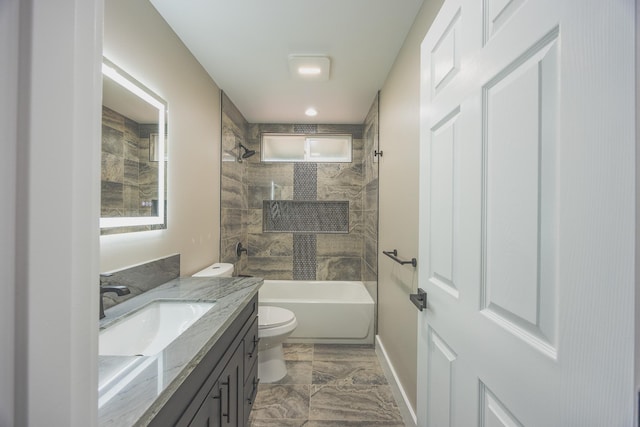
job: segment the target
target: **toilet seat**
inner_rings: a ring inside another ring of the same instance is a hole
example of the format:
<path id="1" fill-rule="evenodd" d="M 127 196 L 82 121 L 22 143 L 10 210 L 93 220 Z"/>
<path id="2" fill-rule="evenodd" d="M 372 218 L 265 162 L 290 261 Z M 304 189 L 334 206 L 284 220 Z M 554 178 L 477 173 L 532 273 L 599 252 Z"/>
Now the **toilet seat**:
<path id="1" fill-rule="evenodd" d="M 259 329 L 275 328 L 291 322 L 296 319 L 294 313 L 289 310 L 280 307 L 266 306 L 259 306 L 258 319 L 258 325 Z"/>

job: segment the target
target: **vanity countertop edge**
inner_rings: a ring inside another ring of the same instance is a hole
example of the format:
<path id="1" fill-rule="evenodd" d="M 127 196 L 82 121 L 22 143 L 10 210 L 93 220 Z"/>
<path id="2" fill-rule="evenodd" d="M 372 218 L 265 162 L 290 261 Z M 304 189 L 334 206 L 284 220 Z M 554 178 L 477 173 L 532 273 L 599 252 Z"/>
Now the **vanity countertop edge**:
<path id="1" fill-rule="evenodd" d="M 98 409 L 98 425 L 103 426 L 143 426 L 148 424 L 206 355 L 215 345 L 228 328 L 257 293 L 263 282 L 263 278 L 234 278 L 187 277 L 175 279 L 113 307 L 105 311 L 106 317 L 99 322 L 101 330 L 116 322 L 122 317 L 156 300 L 216 301 L 216 305 L 184 332 L 161 352 L 154 356 L 98 356 L 99 378 L 118 370 L 132 373 L 134 377 L 122 387 L 113 388 L 115 394 Z"/>

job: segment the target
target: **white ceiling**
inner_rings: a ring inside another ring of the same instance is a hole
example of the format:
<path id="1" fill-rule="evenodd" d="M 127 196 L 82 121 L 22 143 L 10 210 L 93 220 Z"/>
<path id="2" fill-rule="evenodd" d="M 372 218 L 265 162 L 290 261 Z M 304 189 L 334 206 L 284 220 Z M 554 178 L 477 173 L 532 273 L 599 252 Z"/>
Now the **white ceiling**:
<path id="1" fill-rule="evenodd" d="M 423 0 L 150 0 L 155 7 L 216 82 L 251 123 L 362 123 L 378 91 L 382 86 Z M 306 55 L 327 55 L 331 61 L 330 81 L 314 83 L 295 81 L 289 77 L 288 55 Z M 318 109 L 318 116 L 311 118 L 303 113 L 310 105 Z"/>

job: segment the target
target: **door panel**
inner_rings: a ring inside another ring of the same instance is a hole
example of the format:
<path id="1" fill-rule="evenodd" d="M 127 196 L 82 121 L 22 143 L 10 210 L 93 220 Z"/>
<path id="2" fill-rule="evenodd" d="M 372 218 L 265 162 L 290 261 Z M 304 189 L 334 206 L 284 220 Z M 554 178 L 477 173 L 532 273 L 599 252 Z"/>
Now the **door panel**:
<path id="1" fill-rule="evenodd" d="M 427 426 L 440 427 L 451 426 L 451 416 L 453 411 L 452 404 L 454 399 L 452 395 L 453 389 L 453 374 L 454 366 L 457 356 L 445 342 L 432 330 L 429 330 L 429 336 L 428 381 L 428 410 L 427 408 L 428 419 Z"/>
<path id="2" fill-rule="evenodd" d="M 482 427 L 521 427 L 523 426 L 509 411 L 495 395 L 481 382 L 480 385 L 480 405 L 481 411 L 479 417 L 480 417 L 478 425 Z"/>
<path id="3" fill-rule="evenodd" d="M 502 27 L 525 1 L 526 0 L 485 0 L 485 12 L 483 18 L 483 30 L 484 40 L 483 45 L 485 45 Z"/>
<path id="4" fill-rule="evenodd" d="M 435 94 L 442 90 L 448 82 L 452 80 L 460 69 L 460 53 L 459 38 L 456 31 L 461 12 L 459 8 L 451 18 L 446 28 L 433 48 L 430 53 L 431 65 L 432 69 L 431 74 L 431 83 L 432 93 Z"/>
<path id="5" fill-rule="evenodd" d="M 430 281 L 452 295 L 457 298 L 458 292 L 454 280 L 453 270 L 455 221 L 454 215 L 455 187 L 456 181 L 455 176 L 457 169 L 456 142 L 456 119 L 460 109 L 456 109 L 432 129 L 431 164 L 431 181 L 430 230 L 432 250 L 430 250 Z"/>
<path id="6" fill-rule="evenodd" d="M 555 266 L 556 226 L 556 123 L 558 95 L 557 28 L 483 87 L 483 148 L 484 154 L 483 177 L 484 184 L 483 199 L 483 260 L 482 305 L 483 313 L 509 331 L 513 331 L 539 350 L 555 357 L 556 299 Z"/>

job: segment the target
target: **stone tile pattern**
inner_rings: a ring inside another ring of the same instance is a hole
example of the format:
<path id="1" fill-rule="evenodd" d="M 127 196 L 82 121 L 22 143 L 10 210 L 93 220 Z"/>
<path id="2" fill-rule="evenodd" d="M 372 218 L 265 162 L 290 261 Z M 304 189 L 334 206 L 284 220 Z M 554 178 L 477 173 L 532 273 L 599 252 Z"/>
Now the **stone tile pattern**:
<path id="1" fill-rule="evenodd" d="M 317 427 L 324 426 L 346 426 L 401 427 L 405 425 L 392 394 L 391 389 L 377 360 L 373 346 L 304 344 L 285 344 L 284 349 L 288 372 L 286 377 L 274 384 L 260 384 L 256 400 L 250 418 L 250 427 L 293 426 Z"/>
<path id="2" fill-rule="evenodd" d="M 348 218 L 348 234 L 310 234 L 316 236 L 315 275 L 316 280 L 363 280 L 376 300 L 377 260 L 378 175 L 377 164 L 373 160 L 373 151 L 378 149 L 378 96 L 374 101 L 364 124 L 249 124 L 227 96 L 222 94 L 222 105 L 221 251 L 221 261 L 236 263 L 236 274 L 246 274 L 272 279 L 288 280 L 297 277 L 313 277 L 307 270 L 313 265 L 307 257 L 312 253 L 306 240 L 304 245 L 299 241 L 296 247 L 305 248 L 304 252 L 294 251 L 294 239 L 302 239 L 288 232 L 278 233 L 264 232 L 264 201 L 282 200 L 348 201 L 349 205 Z M 308 164 L 294 163 L 260 163 L 261 133 L 350 133 L 353 139 L 353 162 Z M 238 142 L 257 152 L 253 157 L 237 162 Z M 233 251 L 238 240 L 248 249 L 248 254 L 238 258 Z"/>
<path id="3" fill-rule="evenodd" d="M 221 176 L 221 238 L 220 261 L 234 264 L 236 274 L 242 273 L 247 263 L 248 256 L 244 253 L 240 258 L 236 254 L 235 249 L 237 242 L 242 242 L 244 247 L 251 248 L 248 238 L 248 173 L 249 165 L 253 162 L 259 162 L 259 153 L 247 159 L 241 159 L 241 151 L 240 144 L 248 146 L 247 137 L 248 123 L 226 94 L 222 92 L 222 109 Z"/>
<path id="4" fill-rule="evenodd" d="M 273 234 L 264 232 L 264 200 L 296 200 L 341 201 L 348 202 L 348 233 L 337 235 L 327 235 L 315 233 L 316 247 L 315 272 L 311 273 L 305 268 L 313 268 L 314 263 L 307 258 L 313 251 L 295 252 L 278 256 L 268 255 L 262 250 L 259 256 L 253 256 L 249 246 L 250 261 L 244 273 L 271 279 L 314 278 L 318 280 L 362 280 L 363 246 L 363 182 L 362 178 L 363 164 L 363 125 L 312 125 L 307 129 L 306 125 L 286 124 L 251 124 L 249 128 L 248 148 L 260 151 L 261 133 L 351 133 L 353 138 L 353 162 L 340 164 L 334 163 L 303 164 L 297 163 L 249 163 L 249 217 L 251 221 L 249 233 L 249 242 L 261 242 L 265 240 L 264 235 Z M 333 238 L 334 236 L 349 237 L 348 252 L 338 246 L 324 243 L 324 237 Z M 272 233 L 282 239 L 292 239 L 289 233 Z M 308 248 L 308 244 L 298 246 Z"/>
<path id="5" fill-rule="evenodd" d="M 118 296 L 112 293 L 107 293 L 103 294 L 103 301 L 105 309 L 109 308 L 150 290 L 155 288 L 180 276 L 180 255 L 176 254 L 138 265 L 127 267 L 117 271 L 112 271 L 100 276 L 100 286 L 109 285 L 124 285 L 129 288 L 130 294 L 122 296 Z"/>
<path id="6" fill-rule="evenodd" d="M 151 202 L 157 199 L 157 184 L 158 162 L 149 162 L 149 135 L 157 126 L 140 124 L 103 105 L 102 112 L 101 173 L 101 217 L 147 216 L 152 214 Z M 110 234 L 158 228 L 165 226 L 143 227 L 111 228 L 101 230 L 101 234 Z"/>

